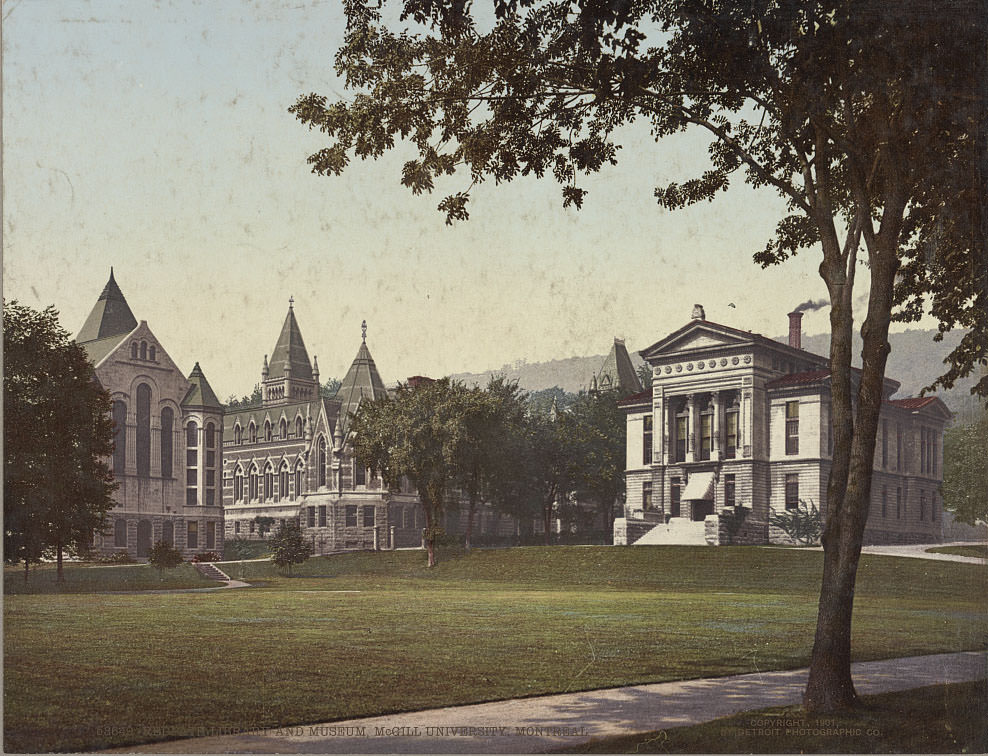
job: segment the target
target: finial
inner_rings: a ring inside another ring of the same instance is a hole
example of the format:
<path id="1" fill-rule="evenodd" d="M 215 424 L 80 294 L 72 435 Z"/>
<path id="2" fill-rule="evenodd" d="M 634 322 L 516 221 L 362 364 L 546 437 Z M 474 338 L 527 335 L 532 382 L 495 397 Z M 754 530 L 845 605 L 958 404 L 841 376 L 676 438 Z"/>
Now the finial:
<path id="1" fill-rule="evenodd" d="M 699 304 L 694 304 L 693 309 L 691 316 L 691 319 L 698 320 L 705 320 L 705 315 L 704 308 Z"/>
<path id="2" fill-rule="evenodd" d="M 362 323 L 361 327 L 362 331 L 362 339 L 365 343 L 366 342 L 366 338 L 367 326 L 366 320 L 363 320 Z"/>
<path id="3" fill-rule="evenodd" d="M 291 311 L 293 308 L 294 299 L 293 296 L 290 296 L 289 303 L 289 307 Z"/>

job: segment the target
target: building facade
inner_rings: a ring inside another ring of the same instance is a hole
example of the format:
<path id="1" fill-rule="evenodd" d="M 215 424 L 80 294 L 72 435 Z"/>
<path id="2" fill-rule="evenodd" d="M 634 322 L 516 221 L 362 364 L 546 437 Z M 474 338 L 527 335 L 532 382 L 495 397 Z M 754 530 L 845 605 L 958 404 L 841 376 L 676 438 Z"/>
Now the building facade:
<path id="1" fill-rule="evenodd" d="M 171 543 L 187 558 L 205 551 L 223 552 L 223 513 L 221 497 L 223 410 L 198 363 L 187 377 L 179 369 L 144 320 L 138 323 L 111 272 L 109 279 L 76 339 L 94 364 L 96 378 L 111 395 L 115 435 L 112 469 L 119 487 L 114 496 L 116 505 L 108 515 L 106 532 L 94 535 L 94 548 L 102 554 L 124 551 L 136 558 L 145 558 L 153 544 L 161 540 Z"/>
<path id="2" fill-rule="evenodd" d="M 772 523 L 771 514 L 813 504 L 826 516 L 826 490 L 832 459 L 830 376 L 828 359 L 800 349 L 800 312 L 791 313 L 788 344 L 708 321 L 698 304 L 689 323 L 640 353 L 652 369 L 653 387 L 622 402 L 627 413 L 626 516 L 615 522 L 615 543 L 756 543 L 787 542 L 789 537 Z M 921 543 L 941 540 L 942 503 L 938 495 L 942 472 L 942 437 L 951 415 L 942 401 L 934 397 L 892 399 L 900 384 L 887 378 L 875 454 L 871 504 L 864 537 L 866 543 Z"/>

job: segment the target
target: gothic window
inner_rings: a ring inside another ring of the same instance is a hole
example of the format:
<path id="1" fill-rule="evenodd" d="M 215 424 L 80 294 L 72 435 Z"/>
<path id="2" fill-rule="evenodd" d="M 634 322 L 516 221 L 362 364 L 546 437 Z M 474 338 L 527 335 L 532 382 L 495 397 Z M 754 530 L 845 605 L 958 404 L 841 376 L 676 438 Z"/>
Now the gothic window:
<path id="1" fill-rule="evenodd" d="M 116 519 L 114 526 L 114 547 L 127 547 L 127 522 L 123 519 Z"/>
<path id="2" fill-rule="evenodd" d="M 126 404 L 122 401 L 114 401 L 112 407 L 112 417 L 114 425 L 114 441 L 113 464 L 113 471 L 116 476 L 120 477 L 125 474 L 126 462 L 126 429 L 127 411 Z"/>
<path id="3" fill-rule="evenodd" d="M 896 424 L 896 470 L 900 472 L 903 468 L 902 460 L 903 436 L 901 426 L 898 422 Z"/>
<path id="4" fill-rule="evenodd" d="M 645 465 L 651 464 L 652 460 L 653 446 L 653 419 L 652 415 L 646 415 L 643 419 L 643 435 L 642 439 L 643 449 L 643 455 L 642 463 Z"/>
<path id="5" fill-rule="evenodd" d="M 318 451 L 318 487 L 326 487 L 326 465 L 327 449 L 325 437 L 321 437 L 319 442 Z"/>
<path id="6" fill-rule="evenodd" d="M 266 419 L 264 427 L 264 435 L 265 441 L 272 441 L 272 432 L 270 420 L 269 422 Z"/>
<path id="7" fill-rule="evenodd" d="M 790 401 L 786 403 L 786 411 L 785 432 L 786 436 L 785 447 L 785 453 L 788 455 L 794 455 L 799 453 L 799 401 Z"/>
<path id="8" fill-rule="evenodd" d="M 131 344 L 130 355 L 131 353 L 131 359 L 136 360 L 138 357 L 138 346 L 136 342 Z"/>
<path id="9" fill-rule="evenodd" d="M 366 469 L 356 460 L 354 460 L 354 486 L 366 486 Z"/>
<path id="10" fill-rule="evenodd" d="M 173 477 L 173 435 L 174 413 L 170 408 L 166 407 L 161 410 L 160 423 L 160 460 L 161 474 L 162 478 L 169 478 Z"/>
<path id="11" fill-rule="evenodd" d="M 258 472 L 256 466 L 252 466 L 249 473 L 248 482 L 248 489 L 249 501 L 255 501 L 258 497 Z"/>
<path id="12" fill-rule="evenodd" d="M 794 510 L 798 509 L 799 503 L 799 478 L 798 474 L 785 474 L 785 506 L 786 510 Z"/>
<path id="13" fill-rule="evenodd" d="M 264 480 L 264 500 L 270 500 L 273 498 L 273 471 L 270 463 L 265 467 Z"/>
<path id="14" fill-rule="evenodd" d="M 920 521 L 925 520 L 926 508 L 926 492 L 921 490 L 920 495 Z"/>
<path id="15" fill-rule="evenodd" d="M 285 500 L 289 499 L 289 470 L 287 464 L 283 463 L 280 469 L 279 476 L 279 489 L 278 496 L 279 500 Z"/>
<path id="16" fill-rule="evenodd" d="M 142 478 L 147 478 L 150 474 L 150 414 L 151 388 L 146 384 L 142 383 L 137 387 L 136 398 L 137 421 L 136 432 L 136 453 L 137 475 Z"/>
<path id="17" fill-rule="evenodd" d="M 141 341 L 140 346 L 140 360 L 147 360 L 147 348 L 148 346 L 146 341 Z"/>
<path id="18" fill-rule="evenodd" d="M 295 434 L 297 438 L 302 438 L 303 434 L 303 420 L 301 416 L 298 416 L 295 421 Z"/>
<path id="19" fill-rule="evenodd" d="M 196 421 L 190 421 L 186 427 L 186 445 L 187 449 L 198 449 L 198 427 Z"/>
<path id="20" fill-rule="evenodd" d="M 286 440 L 288 437 L 288 425 L 286 419 L 282 418 L 280 422 L 280 436 L 281 440 Z"/>
<path id="21" fill-rule="evenodd" d="M 243 500 L 244 492 L 244 484 L 242 472 L 238 469 L 234 475 L 234 501 L 238 502 Z"/>
<path id="22" fill-rule="evenodd" d="M 303 492 L 303 471 L 301 463 L 297 463 L 295 471 L 295 482 L 293 499 L 297 499 Z"/>
<path id="23" fill-rule="evenodd" d="M 234 431 L 234 440 L 237 445 L 242 445 L 243 441 L 243 433 L 242 428 L 238 422 L 235 426 Z"/>
<path id="24" fill-rule="evenodd" d="M 249 442 L 253 444 L 257 442 L 257 431 L 256 426 L 252 420 L 249 425 L 248 432 Z"/>

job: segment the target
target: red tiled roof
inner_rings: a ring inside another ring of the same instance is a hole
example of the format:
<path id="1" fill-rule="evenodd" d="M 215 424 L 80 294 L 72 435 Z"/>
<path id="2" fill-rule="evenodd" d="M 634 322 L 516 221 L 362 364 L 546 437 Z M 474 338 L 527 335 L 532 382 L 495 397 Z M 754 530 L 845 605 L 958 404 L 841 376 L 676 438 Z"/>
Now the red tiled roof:
<path id="1" fill-rule="evenodd" d="M 830 376 L 832 372 L 828 369 L 820 369 L 816 370 L 789 374 L 773 380 L 766 383 L 766 388 L 775 388 L 780 387 L 811 384 Z"/>
<path id="2" fill-rule="evenodd" d="M 936 401 L 938 397 L 932 396 L 928 396 L 924 397 L 913 397 L 891 400 L 887 403 L 906 409 L 918 409 L 928 405 Z"/>
<path id="3" fill-rule="evenodd" d="M 623 399 L 618 402 L 618 406 L 624 406 L 642 403 L 646 400 L 650 400 L 652 396 L 652 388 L 647 389 L 647 390 L 634 394 Z"/>

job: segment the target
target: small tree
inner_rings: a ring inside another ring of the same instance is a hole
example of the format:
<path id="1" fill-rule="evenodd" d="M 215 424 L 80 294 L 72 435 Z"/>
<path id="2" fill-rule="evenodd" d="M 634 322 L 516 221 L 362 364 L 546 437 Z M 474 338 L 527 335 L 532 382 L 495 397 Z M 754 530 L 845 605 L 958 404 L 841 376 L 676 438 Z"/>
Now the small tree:
<path id="1" fill-rule="evenodd" d="M 291 576 L 294 565 L 304 563 L 311 554 L 311 546 L 303 537 L 299 525 L 292 521 L 282 525 L 270 540 L 274 563 L 280 569 L 286 569 Z"/>
<path id="2" fill-rule="evenodd" d="M 819 544 L 823 529 L 823 520 L 820 512 L 812 500 L 807 504 L 801 500 L 795 509 L 780 512 L 772 511 L 769 518 L 770 525 L 778 528 L 796 543 L 807 545 Z"/>
<path id="3" fill-rule="evenodd" d="M 985 476 L 985 452 L 988 448 L 988 411 L 984 411 L 975 423 L 950 428 L 944 435 L 943 448 L 943 477 L 942 492 L 944 508 L 952 512 L 958 522 L 974 525 L 979 521 L 988 521 L 988 488 Z"/>
<path id="4" fill-rule="evenodd" d="M 163 540 L 159 540 L 153 545 L 148 554 L 148 562 L 157 569 L 159 573 L 159 580 L 164 569 L 172 569 L 182 563 L 183 559 L 181 553 L 170 543 Z"/>
<path id="5" fill-rule="evenodd" d="M 275 522 L 275 518 L 268 516 L 256 516 L 253 521 L 257 524 L 259 536 L 263 539 L 265 536 L 271 529 Z"/>

